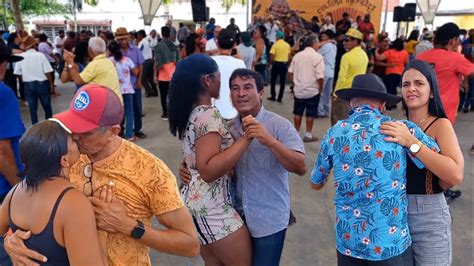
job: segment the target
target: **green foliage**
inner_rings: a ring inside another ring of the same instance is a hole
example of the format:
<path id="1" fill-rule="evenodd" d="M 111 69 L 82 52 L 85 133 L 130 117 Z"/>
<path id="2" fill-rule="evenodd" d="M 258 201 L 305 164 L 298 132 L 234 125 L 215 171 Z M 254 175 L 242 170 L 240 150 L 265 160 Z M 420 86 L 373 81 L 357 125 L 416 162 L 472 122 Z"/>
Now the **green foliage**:
<path id="1" fill-rule="evenodd" d="M 236 4 L 240 3 L 242 6 L 246 4 L 248 0 L 222 0 L 222 3 L 221 3 L 224 8 L 228 11 L 234 4 Z"/>
<path id="2" fill-rule="evenodd" d="M 66 5 L 59 3 L 55 0 L 20 0 L 19 5 L 22 15 L 46 15 L 61 14 L 70 13 Z"/>
<path id="3" fill-rule="evenodd" d="M 98 0 L 84 0 L 84 4 L 85 3 L 91 6 L 96 6 L 98 4 Z"/>

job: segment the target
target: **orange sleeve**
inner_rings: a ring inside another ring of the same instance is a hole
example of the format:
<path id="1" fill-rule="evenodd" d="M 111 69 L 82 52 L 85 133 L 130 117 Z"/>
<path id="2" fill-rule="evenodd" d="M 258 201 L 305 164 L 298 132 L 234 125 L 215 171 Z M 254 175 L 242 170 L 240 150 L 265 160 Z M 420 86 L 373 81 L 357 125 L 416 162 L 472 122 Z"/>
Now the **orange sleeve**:
<path id="1" fill-rule="evenodd" d="M 143 173 L 143 186 L 142 188 L 148 199 L 150 208 L 154 215 L 158 215 L 178 209 L 183 207 L 184 205 L 181 199 L 180 193 L 177 185 L 176 178 L 168 167 L 159 159 L 155 157 L 155 161 L 154 165 L 149 167 L 147 173 Z"/>

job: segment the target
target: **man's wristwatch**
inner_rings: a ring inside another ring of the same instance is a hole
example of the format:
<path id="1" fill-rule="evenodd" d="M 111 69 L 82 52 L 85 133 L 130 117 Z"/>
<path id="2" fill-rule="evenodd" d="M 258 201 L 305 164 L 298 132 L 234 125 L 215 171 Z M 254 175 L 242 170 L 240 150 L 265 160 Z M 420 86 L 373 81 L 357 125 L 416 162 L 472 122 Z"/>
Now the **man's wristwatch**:
<path id="1" fill-rule="evenodd" d="M 135 239 L 141 239 L 145 232 L 145 228 L 143 222 L 137 220 L 137 224 L 134 229 L 133 229 L 131 233 L 131 237 Z"/>
<path id="2" fill-rule="evenodd" d="M 420 141 L 418 141 L 415 143 L 410 145 L 409 149 L 412 154 L 415 154 L 419 152 L 421 148 L 422 144 Z"/>

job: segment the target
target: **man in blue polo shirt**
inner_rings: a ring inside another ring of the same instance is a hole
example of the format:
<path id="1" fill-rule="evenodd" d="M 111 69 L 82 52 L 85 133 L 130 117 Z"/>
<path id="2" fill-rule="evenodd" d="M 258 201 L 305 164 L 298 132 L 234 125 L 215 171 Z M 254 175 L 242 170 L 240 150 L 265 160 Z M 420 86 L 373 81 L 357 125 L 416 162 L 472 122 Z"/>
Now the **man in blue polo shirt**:
<path id="1" fill-rule="evenodd" d="M 15 62 L 22 60 L 23 58 L 18 56 L 14 56 L 10 54 L 3 40 L 0 40 L 0 116 L 2 121 L 0 124 L 0 205 L 12 186 L 19 182 L 18 172 L 22 171 L 22 166 L 19 155 L 19 140 L 25 130 L 20 113 L 19 105 L 15 95 L 11 89 L 2 82 L 4 78 L 8 63 Z M 9 258 L 3 248 L 3 239 L 0 239 L 0 265 L 11 265 Z"/>

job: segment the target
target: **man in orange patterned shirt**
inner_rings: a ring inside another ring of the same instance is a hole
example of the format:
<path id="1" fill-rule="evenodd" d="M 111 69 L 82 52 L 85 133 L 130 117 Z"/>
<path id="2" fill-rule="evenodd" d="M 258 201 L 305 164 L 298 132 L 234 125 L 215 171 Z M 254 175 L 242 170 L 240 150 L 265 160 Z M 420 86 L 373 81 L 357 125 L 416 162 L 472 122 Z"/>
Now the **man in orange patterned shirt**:
<path id="1" fill-rule="evenodd" d="M 119 99 L 111 89 L 91 84 L 83 87 L 76 93 L 69 110 L 54 116 L 73 132 L 73 138 L 77 143 L 82 157 L 70 170 L 70 181 L 80 190 L 90 197 L 96 216 L 97 225 L 104 253 L 108 256 L 109 265 L 151 265 L 149 254 L 149 247 L 162 252 L 176 255 L 193 257 L 199 255 L 199 243 L 191 216 L 181 200 L 174 175 L 162 161 L 144 149 L 131 142 L 121 139 L 118 135 L 123 114 L 123 108 Z M 5 248 L 15 263 L 29 261 L 30 257 L 44 262 L 45 257 L 26 248 L 21 241 L 24 232 L 18 231 L 5 242 Z M 151 221 L 154 216 L 166 229 L 156 229 L 151 226 Z"/>

